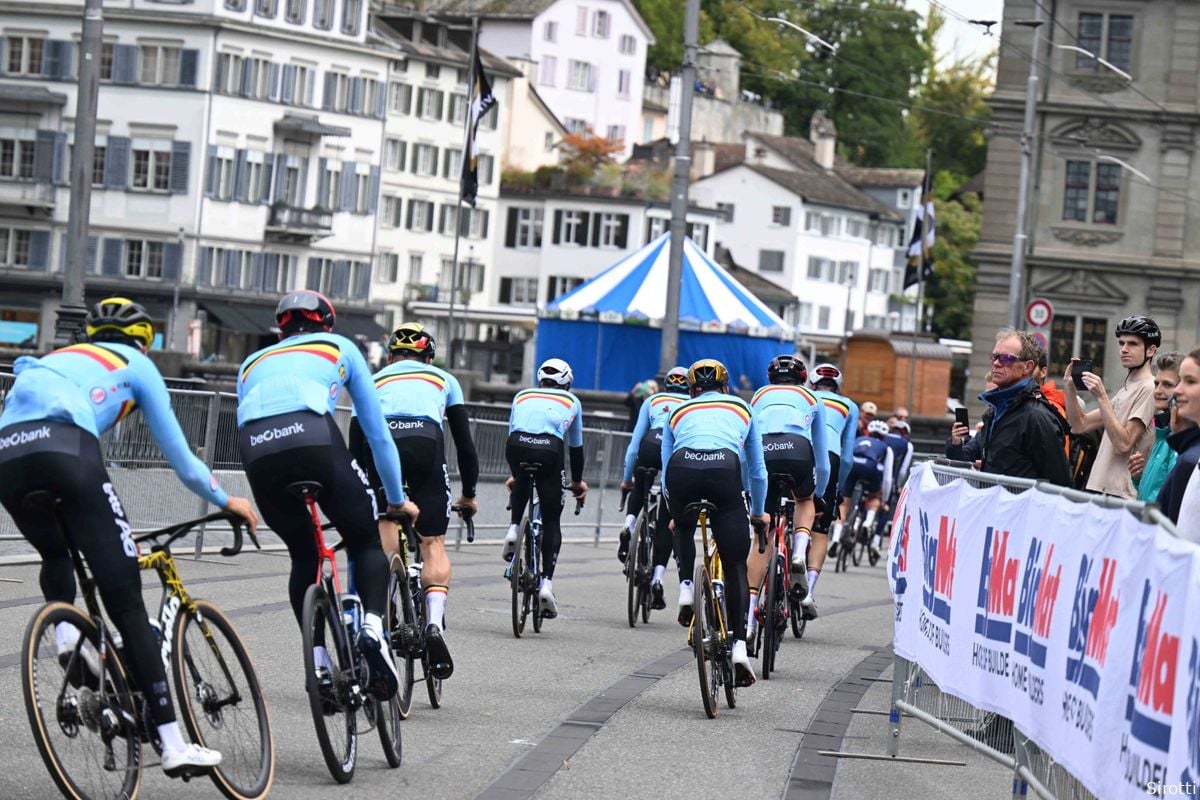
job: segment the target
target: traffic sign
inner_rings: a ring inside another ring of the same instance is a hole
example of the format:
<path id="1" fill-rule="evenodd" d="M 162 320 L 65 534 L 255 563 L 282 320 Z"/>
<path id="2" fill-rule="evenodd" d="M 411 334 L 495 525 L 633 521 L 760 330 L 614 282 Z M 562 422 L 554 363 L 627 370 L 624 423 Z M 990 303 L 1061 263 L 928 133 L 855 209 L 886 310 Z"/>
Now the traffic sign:
<path id="1" fill-rule="evenodd" d="M 1039 328 L 1048 326 L 1053 318 L 1053 307 L 1050 301 L 1042 298 L 1036 298 L 1027 305 L 1026 316 L 1027 321 L 1032 327 Z"/>
<path id="2" fill-rule="evenodd" d="M 1047 351 L 1049 342 L 1047 335 L 1041 331 L 1033 331 L 1030 335 L 1031 337 L 1043 351 Z"/>

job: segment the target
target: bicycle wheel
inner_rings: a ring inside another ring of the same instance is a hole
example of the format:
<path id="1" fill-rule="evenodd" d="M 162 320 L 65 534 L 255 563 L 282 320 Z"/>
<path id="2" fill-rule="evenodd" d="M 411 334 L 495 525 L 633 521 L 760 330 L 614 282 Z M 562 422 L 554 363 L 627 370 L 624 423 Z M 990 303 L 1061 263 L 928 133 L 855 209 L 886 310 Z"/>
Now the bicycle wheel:
<path id="1" fill-rule="evenodd" d="M 539 589 L 539 576 L 532 566 L 535 564 L 534 549 L 540 546 L 540 540 L 535 541 L 532 531 L 525 541 L 525 553 L 526 573 L 528 577 L 526 585 L 526 597 L 525 606 L 533 616 L 533 628 L 535 633 L 541 633 L 543 621 Z"/>
<path id="2" fill-rule="evenodd" d="M 806 620 L 803 619 L 802 609 L 799 602 L 789 600 L 789 607 L 792 631 L 794 638 L 799 639 L 803 638 L 806 626 Z"/>
<path id="3" fill-rule="evenodd" d="M 777 553 L 773 556 L 769 565 L 765 581 L 766 587 L 766 612 L 761 620 L 759 637 L 762 662 L 761 670 L 764 681 L 769 679 L 771 671 L 775 669 L 775 656 L 778 646 L 780 629 L 779 624 L 783 622 L 780 604 L 782 596 L 782 589 L 780 572 L 782 556 Z"/>
<path id="4" fill-rule="evenodd" d="M 442 705 L 442 680 L 434 677 L 431 671 L 429 656 L 426 649 L 423 645 L 420 649 L 421 663 L 428 696 L 432 708 L 437 709 Z M 418 630 L 423 632 L 427 625 L 426 606 L 424 600 L 424 590 L 414 578 L 412 585 L 412 596 L 413 602 L 417 609 Z"/>
<path id="5" fill-rule="evenodd" d="M 102 669 L 106 679 L 103 688 L 87 664 L 99 664 L 99 634 L 93 622 L 76 607 L 59 602 L 43 605 L 28 623 L 22 647 L 22 684 L 27 715 L 37 747 L 52 778 L 63 795 L 74 800 L 93 798 L 135 798 L 140 787 L 141 755 L 140 742 L 132 729 L 136 716 L 128 682 L 116 651 L 110 643 Z M 80 633 L 76 647 L 59 657 L 55 627 L 60 624 L 72 625 Z"/>
<path id="6" fill-rule="evenodd" d="M 651 603 L 650 578 L 653 571 L 653 536 L 648 522 L 639 547 L 638 560 L 638 602 L 641 612 L 642 624 L 648 624 L 651 610 Z"/>
<path id="7" fill-rule="evenodd" d="M 526 518 L 519 527 L 510 565 L 511 603 L 512 629 L 515 637 L 520 638 L 524 630 L 529 607 L 529 598 L 525 590 L 527 562 L 525 558 L 525 553 L 527 548 L 526 541 L 528 537 L 528 519 Z"/>
<path id="8" fill-rule="evenodd" d="M 851 556 L 854 566 L 860 566 L 866 543 L 864 526 L 862 524 L 861 520 L 857 520 L 858 529 L 855 533 L 851 549 Z"/>
<path id="9" fill-rule="evenodd" d="M 386 761 L 391 769 L 400 767 L 402 760 L 402 732 L 400 726 L 403 718 L 400 714 L 398 692 L 391 700 L 383 701 L 373 697 L 368 699 L 365 709 L 369 717 L 374 718 Z"/>
<path id="10" fill-rule="evenodd" d="M 715 717 L 718 709 L 717 696 L 719 678 L 718 667 L 712 659 L 712 653 L 717 645 L 713 619 L 711 614 L 712 586 L 702 562 L 695 567 L 693 586 L 695 594 L 693 603 L 694 611 L 692 626 L 692 644 L 696 659 L 702 699 L 706 716 L 711 719 Z"/>
<path id="11" fill-rule="evenodd" d="M 193 740 L 222 754 L 222 764 L 209 775 L 220 791 L 231 800 L 256 800 L 267 795 L 273 780 L 275 762 L 270 723 L 264 696 L 253 664 L 233 624 L 223 612 L 207 600 L 195 600 L 195 613 L 179 614 L 173 631 L 172 666 L 175 693 L 187 729 Z"/>
<path id="12" fill-rule="evenodd" d="M 398 554 L 393 554 L 390 560 L 387 594 L 386 629 L 389 633 L 391 646 L 400 675 L 400 684 L 396 696 L 398 709 L 401 719 L 406 719 L 410 713 L 415 677 L 414 637 L 417 629 L 414 606 L 408 586 L 408 572 L 403 558 Z"/>
<path id="13" fill-rule="evenodd" d="M 642 553 L 642 539 L 645 534 L 646 520 L 645 510 L 639 515 L 634 528 L 632 546 L 627 556 L 626 570 L 627 596 L 627 621 L 630 628 L 635 627 L 640 613 L 641 602 L 640 573 L 644 566 L 641 561 Z"/>
<path id="14" fill-rule="evenodd" d="M 306 591 L 302 612 L 303 628 L 303 649 L 306 687 L 318 741 L 328 769 L 338 783 L 348 783 L 353 776 L 357 754 L 356 708 L 351 704 L 355 669 L 339 610 L 332 608 L 329 597 L 320 585 L 315 584 Z M 319 676 L 314 650 L 317 645 L 326 647 L 333 664 L 332 670 L 322 668 Z"/>

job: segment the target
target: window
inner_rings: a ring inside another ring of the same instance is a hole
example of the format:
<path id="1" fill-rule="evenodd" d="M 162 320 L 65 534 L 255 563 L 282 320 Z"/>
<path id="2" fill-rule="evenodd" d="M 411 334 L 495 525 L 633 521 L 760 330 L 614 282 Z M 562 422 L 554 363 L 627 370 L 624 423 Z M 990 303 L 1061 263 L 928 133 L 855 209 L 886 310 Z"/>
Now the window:
<path id="1" fill-rule="evenodd" d="M 840 232 L 841 217 L 814 212 L 807 212 L 805 222 L 805 230 L 811 233 L 818 233 L 823 236 L 837 236 Z"/>
<path id="2" fill-rule="evenodd" d="M 543 208 L 508 208 L 508 227 L 505 243 L 506 247 L 521 249 L 540 249 L 542 242 L 542 228 L 544 216 Z"/>
<path id="3" fill-rule="evenodd" d="M 305 189 L 300 182 L 301 158 L 297 156 L 287 156 L 284 166 L 285 173 L 283 198 L 275 198 L 284 200 L 286 204 L 295 207 L 299 205 Z"/>
<path id="4" fill-rule="evenodd" d="M 272 253 L 263 253 L 261 275 L 257 285 L 252 287 L 268 294 L 286 293 L 292 289 L 292 283 L 296 270 L 297 256 Z"/>
<path id="5" fill-rule="evenodd" d="M 354 181 L 355 191 L 355 201 L 353 212 L 360 215 L 369 213 L 371 201 L 371 175 L 367 172 L 358 172 L 346 177 Z"/>
<path id="6" fill-rule="evenodd" d="M 791 212 L 791 208 L 787 206 L 772 206 L 772 224 L 785 227 L 790 226 Z"/>
<path id="7" fill-rule="evenodd" d="M 550 131 L 545 133 L 544 138 L 544 152 L 551 152 L 555 149 L 556 143 L 554 132 Z"/>
<path id="8" fill-rule="evenodd" d="M 478 182 L 480 187 L 486 186 L 492 183 L 494 176 L 494 157 L 486 154 L 480 154 L 477 158 L 477 162 Z"/>
<path id="9" fill-rule="evenodd" d="M 628 214 L 603 213 L 599 215 L 598 245 L 603 248 L 611 248 L 624 247 L 629 218 Z"/>
<path id="10" fill-rule="evenodd" d="M 593 72 L 591 63 L 573 60 L 569 60 L 568 65 L 568 88 L 573 90 L 584 91 L 593 91 Z"/>
<path id="11" fill-rule="evenodd" d="M 625 126 L 621 125 L 610 125 L 607 129 L 607 138 L 610 143 L 623 143 L 625 136 Z"/>
<path id="12" fill-rule="evenodd" d="M 315 27 L 321 30 L 328 30 L 332 29 L 334 12 L 334 0 L 314 0 L 314 8 L 313 23 Z"/>
<path id="13" fill-rule="evenodd" d="M 295 24 L 303 24 L 305 20 L 306 4 L 306 0 L 286 0 L 285 13 L 285 18 L 287 22 Z"/>
<path id="14" fill-rule="evenodd" d="M 241 86 L 241 93 L 245 96 L 260 99 L 268 99 L 271 87 L 271 63 L 268 59 L 255 57 L 243 60 L 243 72 Z"/>
<path id="15" fill-rule="evenodd" d="M 583 279 L 578 277 L 564 276 L 549 276 L 547 285 L 546 298 L 547 303 L 570 292 L 583 283 Z"/>
<path id="16" fill-rule="evenodd" d="M 859 262 L 847 261 L 843 261 L 838 263 L 838 283 L 844 285 L 857 286 L 859 269 Z"/>
<path id="17" fill-rule="evenodd" d="M 869 271 L 868 288 L 868 292 L 887 293 L 889 288 L 889 280 L 891 275 L 891 271 L 887 269 L 881 269 L 873 268 Z"/>
<path id="18" fill-rule="evenodd" d="M 395 228 L 401 226 L 401 218 L 402 200 L 398 197 L 390 195 L 384 195 L 382 199 L 383 201 L 383 210 L 381 216 L 381 225 L 386 228 Z"/>
<path id="19" fill-rule="evenodd" d="M 277 11 L 277 0 L 255 0 L 255 15 L 270 18 L 275 18 Z"/>
<path id="20" fill-rule="evenodd" d="M 465 121 L 467 106 L 467 97 L 463 94 L 451 94 L 450 99 L 449 117 L 448 121 L 457 125 L 461 125 Z"/>
<path id="21" fill-rule="evenodd" d="M 568 117 L 563 120 L 564 126 L 568 133 L 577 134 L 582 134 L 587 132 L 590 127 L 588 121 L 581 119 Z"/>
<path id="22" fill-rule="evenodd" d="M 1112 322 L 1103 317 L 1085 317 L 1056 313 L 1051 324 L 1050 339 L 1049 368 L 1063 374 L 1071 356 L 1092 360 L 1093 372 L 1102 376 L 1106 353 Z"/>
<path id="23" fill-rule="evenodd" d="M 709 225 L 702 223 L 696 223 L 688 222 L 685 226 L 685 236 L 691 239 L 701 250 L 705 250 L 707 246 L 707 240 Z"/>
<path id="24" fill-rule="evenodd" d="M 418 175 L 427 176 L 435 176 L 437 173 L 437 148 L 432 145 L 426 144 L 415 144 L 413 150 L 413 173 Z"/>
<path id="25" fill-rule="evenodd" d="M 821 330 L 828 330 L 830 326 L 831 307 L 827 306 L 820 306 L 818 309 L 818 320 L 817 327 Z"/>
<path id="26" fill-rule="evenodd" d="M 895 247 L 900 238 L 898 230 L 895 226 L 883 225 L 877 229 L 876 234 L 875 244 L 879 246 L 891 248 Z"/>
<path id="27" fill-rule="evenodd" d="M 419 253 L 410 253 L 408 265 L 408 282 L 417 284 L 421 283 L 423 262 L 423 254 Z"/>
<path id="28" fill-rule="evenodd" d="M 240 91 L 244 64 L 241 56 L 229 53 L 220 53 L 218 57 L 217 75 L 214 84 L 214 92 L 237 95 Z"/>
<path id="29" fill-rule="evenodd" d="M 834 261 L 826 258 L 810 256 L 808 261 L 807 278 L 827 282 L 834 282 L 836 265 Z"/>
<path id="30" fill-rule="evenodd" d="M 158 242 L 135 240 L 125 240 L 125 277 L 135 278 L 162 279 L 163 257 L 163 242 Z"/>
<path id="31" fill-rule="evenodd" d="M 716 205 L 717 210 L 723 215 L 725 222 L 730 223 L 734 222 L 734 214 L 735 208 L 734 204 L 718 202 Z"/>
<path id="32" fill-rule="evenodd" d="M 537 301 L 537 278 L 516 278 L 502 277 L 500 280 L 499 295 L 498 299 L 501 304 L 522 305 L 534 305 Z"/>
<path id="33" fill-rule="evenodd" d="M 425 66 L 425 78 L 431 80 L 437 80 L 440 76 L 440 65 L 431 63 L 427 63 Z"/>
<path id="34" fill-rule="evenodd" d="M 553 21 L 548 21 L 544 23 L 543 32 L 543 37 L 544 41 L 551 42 L 557 41 L 557 22 Z"/>
<path id="35" fill-rule="evenodd" d="M 132 144 L 129 186 L 135 190 L 165 192 L 170 189 L 170 174 L 171 148 L 169 142 L 149 142 L 135 139 Z"/>
<path id="36" fill-rule="evenodd" d="M 576 10 L 576 19 L 575 34 L 579 36 L 583 36 L 587 34 L 588 24 L 588 11 L 586 7 L 578 6 Z"/>
<path id="37" fill-rule="evenodd" d="M 115 42 L 105 42 L 101 45 L 100 68 L 100 81 L 111 81 L 113 77 L 113 67 L 115 56 Z"/>
<path id="38" fill-rule="evenodd" d="M 0 266 L 29 267 L 32 232 L 28 230 L 18 229 L 0 228 Z"/>
<path id="39" fill-rule="evenodd" d="M 1128 15 L 1093 13 L 1080 13 L 1078 27 L 1078 41 L 1079 47 L 1103 58 L 1121 70 L 1129 72 L 1132 62 L 1133 17 Z M 1080 53 L 1075 56 L 1075 70 L 1095 71 L 1099 70 L 1099 64 L 1089 56 Z"/>
<path id="40" fill-rule="evenodd" d="M 898 194 L 897 207 L 901 209 L 906 209 L 910 207 L 912 203 L 912 198 L 913 192 L 909 189 L 899 189 Z"/>
<path id="41" fill-rule="evenodd" d="M 31 139 L 9 138 L 2 138 L 0 142 L 0 177 L 30 179 L 34 178 L 35 141 Z"/>
<path id="42" fill-rule="evenodd" d="M 412 102 L 413 91 L 410 85 L 403 83 L 392 83 L 390 87 L 390 96 L 389 107 L 392 112 L 401 115 L 409 115 Z"/>
<path id="43" fill-rule="evenodd" d="M 647 221 L 647 243 L 662 235 L 668 231 L 670 222 L 668 218 L 656 217 L 649 217 Z"/>
<path id="44" fill-rule="evenodd" d="M 394 138 L 389 138 L 385 140 L 384 155 L 384 168 L 399 171 L 403 171 L 405 167 L 406 143 L 402 140 Z"/>
<path id="45" fill-rule="evenodd" d="M 360 29 L 362 13 L 362 4 L 361 0 L 344 0 L 341 32 L 346 35 L 351 36 L 355 36 L 359 33 Z"/>
<path id="46" fill-rule="evenodd" d="M 463 86 L 467 85 L 470 71 L 465 68 L 456 68 L 456 83 Z"/>
<path id="47" fill-rule="evenodd" d="M 561 211 L 561 222 L 556 243 L 571 244 L 586 244 L 587 215 L 583 212 L 577 211 Z"/>
<path id="48" fill-rule="evenodd" d="M 92 187 L 99 187 L 103 186 L 104 180 L 106 149 L 106 145 L 98 143 L 94 146 L 92 176 Z"/>
<path id="49" fill-rule="evenodd" d="M 449 148 L 444 151 L 442 175 L 446 179 L 456 180 L 461 175 L 462 163 L 462 151 L 456 148 L 452 149 Z"/>
<path id="50" fill-rule="evenodd" d="M 361 79 L 362 87 L 361 113 L 370 116 L 374 115 L 375 110 L 378 105 L 379 94 L 381 90 L 380 84 L 378 80 L 365 77 Z"/>
<path id="51" fill-rule="evenodd" d="M 464 209 L 468 215 L 464 227 L 463 234 L 469 238 L 482 239 L 487 238 L 490 214 L 487 210 L 481 209 Z M 481 290 L 481 286 L 476 291 Z"/>
<path id="52" fill-rule="evenodd" d="M 810 303 L 799 303 L 797 310 L 797 325 L 808 328 L 812 326 L 814 306 Z"/>
<path id="53" fill-rule="evenodd" d="M 293 72 L 291 98 L 291 103 L 300 106 L 307 106 L 311 104 L 315 88 L 315 69 L 309 66 L 297 65 L 292 65 Z"/>
<path id="54" fill-rule="evenodd" d="M 1117 221 L 1119 206 L 1120 176 L 1121 170 L 1119 165 L 1113 164 L 1068 160 L 1066 166 L 1063 220 L 1114 225 Z"/>
<path id="55" fill-rule="evenodd" d="M 247 151 L 244 168 L 246 177 L 245 182 L 245 197 L 238 198 L 244 202 L 255 204 L 268 200 L 270 187 L 265 185 L 264 180 L 265 175 L 264 168 L 265 153 L 259 151 Z"/>
<path id="56" fill-rule="evenodd" d="M 399 254 L 391 253 L 384 253 L 379 255 L 379 268 L 377 272 L 377 280 L 381 283 L 386 283 L 393 284 L 399 281 Z"/>
<path id="57" fill-rule="evenodd" d="M 631 35 L 625 34 L 620 37 L 619 42 L 619 50 L 621 54 L 632 55 L 636 53 L 636 39 Z"/>
<path id="58" fill-rule="evenodd" d="M 139 82 L 148 85 L 158 85 L 173 86 L 179 84 L 180 62 L 180 48 L 172 46 L 142 45 L 139 49 Z"/>
<path id="59" fill-rule="evenodd" d="M 785 253 L 782 251 L 770 250 L 759 250 L 759 270 L 765 272 L 782 272 L 784 268 L 784 263 Z"/>
<path id="60" fill-rule="evenodd" d="M 408 208 L 408 218 L 406 226 L 408 230 L 429 232 L 433 230 L 434 218 L 434 203 L 429 201 L 410 200 Z"/>
<path id="61" fill-rule="evenodd" d="M 846 236 L 854 238 L 867 239 L 868 227 L 866 221 L 855 218 L 849 218 L 846 222 Z"/>
<path id="62" fill-rule="evenodd" d="M 480 117 L 479 127 L 484 130 L 496 130 L 498 126 L 498 113 L 499 103 L 491 105 L 491 108 Z"/>
<path id="63" fill-rule="evenodd" d="M 43 69 L 44 38 L 9 36 L 6 37 L 7 73 L 11 75 L 22 75 L 41 76 Z"/>
<path id="64" fill-rule="evenodd" d="M 880 315 L 866 314 L 864 317 L 864 328 L 871 330 L 888 330 L 888 319 L 886 315 Z"/>
<path id="65" fill-rule="evenodd" d="M 224 147 L 218 147 L 216 151 L 215 164 L 216 173 L 213 184 L 214 191 L 213 196 L 216 200 L 227 201 L 233 200 L 235 171 L 235 152 L 232 148 Z M 138 187 L 137 180 L 137 167 L 138 151 L 134 151 L 135 165 L 135 181 L 131 186 Z M 139 188 L 145 188 L 144 184 Z"/>
<path id="66" fill-rule="evenodd" d="M 418 93 L 417 108 L 417 115 L 422 118 L 436 121 L 441 120 L 442 116 L 444 92 L 435 89 L 421 88 Z"/>
<path id="67" fill-rule="evenodd" d="M 341 73 L 326 73 L 326 90 L 325 105 L 328 110 L 343 112 L 347 111 L 349 99 L 350 85 L 350 77 Z"/>
<path id="68" fill-rule="evenodd" d="M 610 31 L 611 21 L 611 17 L 607 11 L 599 10 L 593 15 L 592 35 L 597 38 L 608 38 Z"/>
<path id="69" fill-rule="evenodd" d="M 630 94 L 631 88 L 631 72 L 623 69 L 618 72 L 618 96 L 627 98 Z"/>
<path id="70" fill-rule="evenodd" d="M 325 172 L 318 186 L 324 190 L 323 194 L 319 193 L 316 201 L 318 207 L 326 209 L 338 209 L 341 205 L 341 196 L 342 166 L 340 161 L 326 161 Z"/>
<path id="71" fill-rule="evenodd" d="M 547 86 L 554 86 L 557 68 L 557 58 L 554 56 L 544 56 L 539 68 L 539 84 Z"/>
<path id="72" fill-rule="evenodd" d="M 228 10 L 239 12 L 244 12 L 247 7 L 247 0 L 224 0 L 224 7 Z"/>

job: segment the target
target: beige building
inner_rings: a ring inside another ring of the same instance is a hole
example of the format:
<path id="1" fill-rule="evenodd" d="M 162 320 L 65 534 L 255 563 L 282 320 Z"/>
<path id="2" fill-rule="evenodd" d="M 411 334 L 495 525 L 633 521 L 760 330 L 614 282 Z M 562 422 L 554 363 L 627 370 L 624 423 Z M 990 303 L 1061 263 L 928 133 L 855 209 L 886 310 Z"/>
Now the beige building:
<path id="1" fill-rule="evenodd" d="M 1132 312 L 1152 315 L 1162 327 L 1165 347 L 1187 351 L 1200 340 L 1200 166 L 1195 154 L 1200 110 L 1200 5 L 1190 3 L 1088 2 L 1066 0 L 1047 6 L 1054 16 L 1041 27 L 1040 70 L 1025 294 L 1021 310 L 1032 297 L 1052 302 L 1055 316 L 1047 328 L 1052 376 L 1060 375 L 1072 354 L 1092 359 L 1110 388 L 1119 386 L 1123 377 L 1113 334 L 1115 323 Z M 1005 6 L 996 89 L 991 103 L 994 111 L 985 179 L 986 200 L 981 237 L 974 255 L 979 264 L 968 397 L 982 390 L 994 333 L 1006 323 L 1020 160 L 1019 141 L 1033 32 L 1015 22 L 1035 18 L 1034 0 L 1009 0 Z M 1061 45 L 1082 48 L 1132 75 L 1132 83 L 1093 59 Z"/>
<path id="2" fill-rule="evenodd" d="M 537 62 L 522 58 L 513 58 L 508 61 L 523 74 L 509 81 L 507 96 L 501 99 L 502 139 L 505 143 L 502 169 L 529 172 L 544 166 L 556 166 L 559 160 L 559 145 L 567 131 L 537 91 L 529 77 L 537 73 Z"/>

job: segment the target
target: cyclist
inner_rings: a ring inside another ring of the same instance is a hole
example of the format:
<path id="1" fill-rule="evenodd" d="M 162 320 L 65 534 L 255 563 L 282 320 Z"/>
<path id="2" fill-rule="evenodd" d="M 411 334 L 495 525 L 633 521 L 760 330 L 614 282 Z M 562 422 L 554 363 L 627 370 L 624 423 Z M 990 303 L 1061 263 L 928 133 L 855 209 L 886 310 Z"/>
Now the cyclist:
<path id="1" fill-rule="evenodd" d="M 105 466 L 98 437 L 135 409 L 140 408 L 155 440 L 180 479 L 196 495 L 243 518 L 252 529 L 258 524 L 255 511 L 246 499 L 228 496 L 203 464 L 192 453 L 171 408 L 170 397 L 158 369 L 145 354 L 155 338 L 151 319 L 142 306 L 126 298 L 110 297 L 95 304 L 85 319 L 87 341 L 58 349 L 39 359 L 27 355 L 15 361 L 16 380 L 7 394 L 0 420 L 0 500 L 22 534 L 41 554 L 40 584 L 45 600 L 73 603 L 77 594 L 73 566 L 64 536 L 90 565 L 109 616 L 123 639 L 124 662 L 138 688 L 144 692 L 163 747 L 162 766 L 168 776 L 220 764 L 220 753 L 186 742 L 177 721 L 156 639 L 147 618 L 131 527 Z M 72 522 L 60 535 L 44 513 L 25 508 L 23 499 L 33 491 L 49 491 L 59 500 L 64 516 Z M 58 652 L 64 655 L 75 650 L 81 633 L 71 623 L 60 623 L 55 632 Z M 99 655 L 89 647 L 80 650 L 98 676 Z"/>
<path id="2" fill-rule="evenodd" d="M 792 563 L 793 571 L 807 575 L 807 593 L 802 602 L 801 609 L 804 620 L 809 621 L 817 618 L 818 614 L 814 599 L 815 589 L 827 553 L 832 555 L 834 551 L 830 545 L 828 533 L 842 499 L 839 488 L 846 480 L 853 462 L 850 457 L 858 434 L 858 405 L 840 393 L 843 379 L 841 371 L 834 364 L 824 363 L 816 366 L 812 372 L 812 388 L 825 405 L 826 439 L 829 454 L 830 476 L 824 497 L 824 511 L 818 514 L 813 524 L 810 557 L 806 564 L 799 540 L 793 550 Z"/>
<path id="3" fill-rule="evenodd" d="M 531 495 L 531 486 L 526 474 L 520 467 L 521 463 L 537 463 L 539 468 L 534 480 L 539 498 L 542 524 L 541 574 L 539 585 L 539 599 L 542 615 L 549 620 L 557 616 L 557 605 L 552 589 L 552 580 L 562 541 L 560 522 L 563 505 L 562 483 L 564 475 L 563 446 L 567 446 L 571 481 L 568 488 L 580 501 L 586 497 L 588 486 L 582 479 L 584 460 L 582 429 L 582 408 L 578 399 L 569 391 L 573 381 L 573 373 L 568 363 L 554 357 L 544 362 L 537 371 L 537 386 L 517 393 L 512 404 L 505 454 L 512 474 L 509 480 L 511 513 L 510 522 L 501 557 L 507 561 L 513 556 L 519 525 Z"/>
<path id="4" fill-rule="evenodd" d="M 300 624 L 305 593 L 317 573 L 318 558 L 311 520 L 305 504 L 286 490 L 290 484 L 309 480 L 322 484 L 319 505 L 340 532 L 351 561 L 352 585 L 361 596 L 365 615 L 356 646 L 368 663 L 371 674 L 382 679 L 373 689 L 385 700 L 394 695 L 399 681 L 383 629 L 388 563 L 377 537 L 377 503 L 364 470 L 348 451 L 332 415 L 342 388 L 347 387 L 385 487 L 389 510 L 418 518 L 418 508 L 404 497 L 400 464 L 364 359 L 354 342 L 332 332 L 337 318 L 332 304 L 318 292 L 302 290 L 286 294 L 278 303 L 275 315 L 281 341 L 251 354 L 240 367 L 237 379 L 239 447 L 247 479 L 265 521 L 287 546 L 292 562 L 288 590 L 295 617 Z M 332 672 L 332 662 L 324 646 L 317 647 L 317 666 Z"/>
<path id="5" fill-rule="evenodd" d="M 793 519 L 794 547 L 802 553 L 807 549 L 816 512 L 815 501 L 825 497 L 830 472 L 824 402 L 804 386 L 809 376 L 804 362 L 791 355 L 779 355 L 766 367 L 770 385 L 757 390 L 751 402 L 755 421 L 763 440 L 764 458 L 768 475 L 783 474 L 790 476 L 795 504 Z M 752 638 L 757 630 L 757 590 L 764 577 L 771 550 L 759 555 L 756 548 L 751 551 L 748 567 L 750 602 L 747 621 L 748 638 Z M 768 484 L 766 508 L 775 510 L 780 502 L 776 485 L 772 482 Z M 808 590 L 807 572 L 797 569 L 800 594 L 807 596 Z"/>
<path id="6" fill-rule="evenodd" d="M 893 509 L 901 489 L 907 482 L 914 450 L 909 438 L 911 431 L 909 422 L 896 416 L 889 424 L 889 432 L 883 440 L 893 453 L 892 492 L 887 496 L 886 509 Z M 875 557 L 879 556 L 883 533 L 889 519 L 889 514 L 879 514 L 876 519 L 874 532 L 870 541 L 869 547 Z"/>
<path id="7" fill-rule="evenodd" d="M 693 612 L 692 575 L 696 556 L 694 538 L 695 517 L 688 519 L 685 510 L 690 503 L 706 500 L 717 508 L 711 526 L 724 571 L 727 618 L 731 622 L 732 650 L 736 686 L 748 686 L 756 682 L 746 649 L 746 606 L 748 601 L 747 560 L 750 548 L 749 523 L 743 491 L 749 490 L 751 497 L 750 513 L 758 525 L 770 524 L 764 508 L 767 485 L 761 437 L 748 405 L 737 396 L 728 396 L 729 374 L 724 365 L 714 359 L 702 359 L 692 364 L 688 371 L 690 399 L 674 410 L 664 430 L 662 449 L 662 485 L 676 529 L 676 549 L 680 575 L 679 623 L 686 627 L 691 623 Z"/>
<path id="8" fill-rule="evenodd" d="M 868 423 L 866 436 L 858 437 L 853 450 L 853 461 L 846 483 L 842 488 L 843 500 L 840 517 L 847 520 L 850 510 L 850 501 L 854 485 L 860 481 L 864 484 L 866 513 L 863 519 L 863 530 L 871 530 L 882 498 L 890 496 L 894 471 L 894 453 L 884 440 L 889 432 L 887 424 L 884 420 L 876 419 Z M 839 539 L 843 523 L 839 522 L 834 525 L 833 538 Z"/>
<path id="9" fill-rule="evenodd" d="M 463 487 L 456 505 L 463 509 L 459 516 L 472 516 L 477 509 L 476 494 L 478 459 L 471 435 L 461 387 L 456 378 L 432 364 L 436 354 L 436 340 L 418 323 L 404 323 L 395 330 L 388 341 L 388 365 L 373 376 L 388 428 L 396 445 L 409 494 L 421 510 L 415 524 L 423 565 L 421 576 L 427 610 L 425 640 L 433 676 L 444 680 L 453 673 L 453 663 L 444 640 L 444 614 L 452 568 L 443 542 L 449 522 L 451 490 L 444 448 L 443 415 L 453 436 Z M 382 484 L 356 414 L 350 424 L 350 448 L 357 461 L 365 466 L 377 495 Z M 379 528 L 385 552 L 394 553 L 399 545 L 395 524 L 381 520 Z"/>
<path id="10" fill-rule="evenodd" d="M 628 490 L 625 525 L 620 534 L 618 558 L 623 564 L 626 559 L 634 523 L 646 500 L 641 485 L 634 482 L 635 468 L 650 468 L 661 471 L 662 437 L 663 428 L 670 415 L 683 401 L 688 391 L 687 369 L 674 366 L 659 382 L 663 390 L 648 397 L 641 407 L 625 458 L 622 488 Z M 654 521 L 653 572 L 651 582 L 652 597 L 651 608 L 658 610 L 665 609 L 664 591 L 662 582 L 673 548 L 671 531 L 665 514 L 660 513 L 659 518 Z"/>

